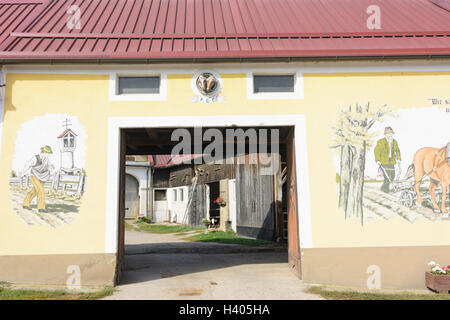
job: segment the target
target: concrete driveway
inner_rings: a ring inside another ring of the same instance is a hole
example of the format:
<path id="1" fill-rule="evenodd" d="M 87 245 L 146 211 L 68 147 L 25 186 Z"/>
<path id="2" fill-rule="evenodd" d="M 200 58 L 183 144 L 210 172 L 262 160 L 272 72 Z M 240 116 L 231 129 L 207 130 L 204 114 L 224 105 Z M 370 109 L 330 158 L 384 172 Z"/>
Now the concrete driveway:
<path id="1" fill-rule="evenodd" d="M 304 292 L 305 286 L 289 269 L 287 265 L 287 251 L 279 249 L 208 243 L 201 243 L 182 241 L 183 236 L 177 236 L 170 234 L 154 234 L 131 231 L 126 232 L 125 264 L 122 281 L 114 295 L 106 298 L 110 300 L 121 299 L 139 299 L 162 300 L 193 299 L 203 300 L 228 299 L 244 299 L 253 300 L 276 299 L 290 300 L 295 299 L 320 299 L 320 297 Z"/>

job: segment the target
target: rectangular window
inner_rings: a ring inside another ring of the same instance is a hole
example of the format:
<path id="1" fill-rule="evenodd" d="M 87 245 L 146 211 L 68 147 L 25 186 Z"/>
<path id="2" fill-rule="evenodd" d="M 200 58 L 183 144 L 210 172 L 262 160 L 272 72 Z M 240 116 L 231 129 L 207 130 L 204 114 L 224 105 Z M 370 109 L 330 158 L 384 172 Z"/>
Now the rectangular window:
<path id="1" fill-rule="evenodd" d="M 177 190 L 173 190 L 173 201 L 177 201 Z"/>
<path id="2" fill-rule="evenodd" d="M 184 201 L 184 198 L 183 189 L 179 189 L 179 201 Z"/>
<path id="3" fill-rule="evenodd" d="M 155 201 L 167 201 L 167 199 L 166 190 L 155 190 Z"/>
<path id="4" fill-rule="evenodd" d="M 291 74 L 292 75 L 253 75 L 253 85 L 254 93 L 267 93 L 286 92 L 293 93 L 295 85 L 295 76 Z"/>
<path id="5" fill-rule="evenodd" d="M 119 77 L 118 92 L 119 95 L 126 94 L 160 94 L 160 88 L 161 80 L 159 76 L 135 77 L 130 77 Z"/>

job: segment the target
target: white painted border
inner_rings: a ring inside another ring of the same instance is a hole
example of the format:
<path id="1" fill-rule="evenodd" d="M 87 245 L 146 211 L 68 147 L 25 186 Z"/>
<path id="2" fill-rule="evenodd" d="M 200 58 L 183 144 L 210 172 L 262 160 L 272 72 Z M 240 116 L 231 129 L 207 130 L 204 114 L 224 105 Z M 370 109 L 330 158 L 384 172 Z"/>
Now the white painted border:
<path id="1" fill-rule="evenodd" d="M 297 70 L 293 69 L 290 70 L 286 69 L 273 69 L 268 72 L 256 72 L 258 71 L 247 72 L 246 78 L 247 86 L 247 99 L 253 100 L 254 99 L 272 100 L 287 99 L 303 99 L 304 97 L 303 74 Z M 294 75 L 294 92 L 276 92 L 254 93 L 254 75 Z"/>
<path id="2" fill-rule="evenodd" d="M 295 126 L 295 148 L 297 179 L 297 195 L 298 203 L 300 244 L 301 248 L 312 248 L 312 237 L 310 203 L 309 179 L 307 155 L 306 121 L 304 115 L 295 114 L 293 115 L 263 115 L 231 116 L 179 117 L 127 117 L 109 118 L 108 126 L 107 179 L 105 249 L 105 253 L 116 253 L 118 249 L 118 232 L 120 159 L 120 130 L 128 128 L 150 128 L 207 126 L 212 127 L 223 127 L 240 126 L 244 127 L 263 126 Z"/>
<path id="3" fill-rule="evenodd" d="M 154 72 L 142 70 L 141 71 L 133 70 L 129 70 L 127 71 L 117 71 L 109 73 L 109 101 L 167 101 L 167 72 Z M 120 76 L 125 77 L 130 76 L 160 76 L 160 93 L 156 94 L 118 94 L 118 80 Z"/>

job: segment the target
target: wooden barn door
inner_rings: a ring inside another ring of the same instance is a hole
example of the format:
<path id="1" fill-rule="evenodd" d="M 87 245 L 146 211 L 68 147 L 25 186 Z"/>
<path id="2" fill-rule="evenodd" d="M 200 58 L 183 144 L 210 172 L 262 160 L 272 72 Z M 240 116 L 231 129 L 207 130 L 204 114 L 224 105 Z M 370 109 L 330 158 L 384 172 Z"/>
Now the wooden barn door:
<path id="1" fill-rule="evenodd" d="M 118 234 L 118 248 L 116 266 L 116 277 L 115 281 L 117 285 L 121 282 L 124 255 L 125 229 L 125 176 L 126 148 L 125 131 L 121 129 L 120 136 L 120 165 L 119 188 L 119 195 Z"/>
<path id="2" fill-rule="evenodd" d="M 246 160 L 246 164 L 240 164 L 236 166 L 236 182 L 237 222 L 236 224 L 237 234 L 258 239 L 273 241 L 275 236 L 274 223 L 274 212 L 273 175 L 261 175 L 261 164 L 249 164 L 249 159 L 247 155 Z"/>
<path id="3" fill-rule="evenodd" d="M 198 226 L 203 226 L 203 221 L 207 216 L 207 207 L 210 203 L 207 203 L 207 186 L 203 184 L 198 184 L 195 189 L 192 196 L 192 201 L 189 210 L 189 222 L 188 220 L 189 225 Z"/>
<path id="4" fill-rule="evenodd" d="M 294 128 L 291 128 L 287 140 L 287 178 L 288 216 L 288 246 L 289 266 L 297 277 L 301 278 L 301 259 L 299 242 L 298 221 L 297 191 L 297 185 L 295 161 L 295 145 Z"/>

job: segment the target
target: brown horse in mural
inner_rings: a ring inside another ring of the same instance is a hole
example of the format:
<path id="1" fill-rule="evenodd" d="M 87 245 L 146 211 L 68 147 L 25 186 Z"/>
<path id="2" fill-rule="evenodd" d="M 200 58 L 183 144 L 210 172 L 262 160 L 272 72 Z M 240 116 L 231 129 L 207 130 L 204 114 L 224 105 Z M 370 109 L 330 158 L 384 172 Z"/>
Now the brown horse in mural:
<path id="1" fill-rule="evenodd" d="M 447 158 L 449 155 L 446 154 L 446 147 L 440 149 L 436 148 L 426 147 L 418 150 L 415 154 L 413 160 L 413 164 L 408 168 L 407 177 L 414 175 L 415 181 L 415 189 L 417 196 L 416 204 L 420 207 L 422 203 L 422 198 L 420 194 L 420 185 L 423 178 L 426 174 L 430 177 L 431 181 L 429 189 L 433 205 L 434 212 L 448 213 L 446 207 L 447 189 L 450 184 L 450 164 Z M 442 194 L 441 207 L 440 209 L 436 202 L 435 191 L 439 184 L 441 184 Z"/>

